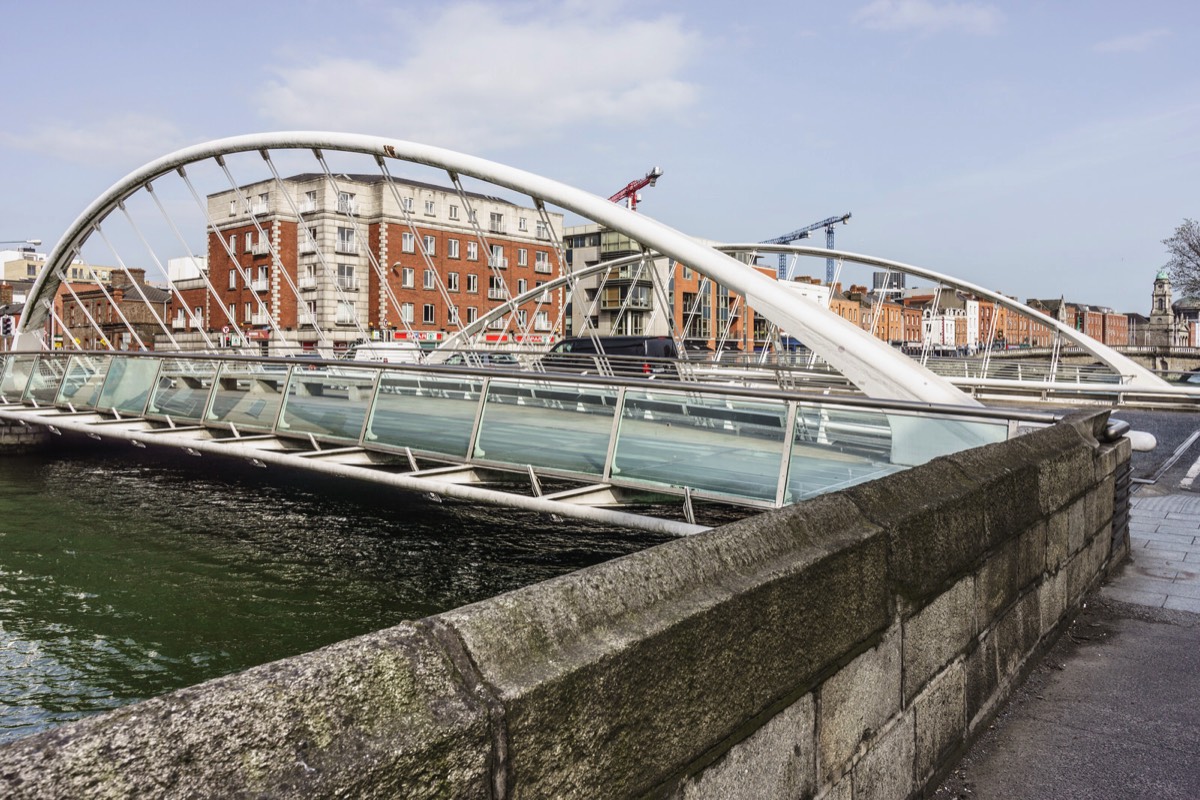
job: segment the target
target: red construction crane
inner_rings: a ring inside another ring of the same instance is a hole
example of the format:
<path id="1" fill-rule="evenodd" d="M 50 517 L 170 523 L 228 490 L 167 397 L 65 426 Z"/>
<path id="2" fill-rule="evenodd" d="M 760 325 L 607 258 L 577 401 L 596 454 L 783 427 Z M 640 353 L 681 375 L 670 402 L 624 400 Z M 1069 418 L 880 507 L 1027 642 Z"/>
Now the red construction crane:
<path id="1" fill-rule="evenodd" d="M 608 199 L 613 202 L 620 202 L 624 200 L 629 210 L 636 211 L 637 204 L 640 200 L 639 191 L 647 186 L 654 187 L 658 178 L 662 176 L 663 170 L 656 166 L 642 178 L 632 181 Z"/>

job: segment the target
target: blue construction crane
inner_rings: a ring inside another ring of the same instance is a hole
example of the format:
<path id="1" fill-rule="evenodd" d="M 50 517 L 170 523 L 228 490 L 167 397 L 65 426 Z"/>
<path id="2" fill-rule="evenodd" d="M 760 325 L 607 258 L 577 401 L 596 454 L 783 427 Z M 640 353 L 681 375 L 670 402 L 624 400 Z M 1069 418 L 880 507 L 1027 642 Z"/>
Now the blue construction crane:
<path id="1" fill-rule="evenodd" d="M 778 237 L 761 242 L 763 244 L 788 244 L 792 242 L 810 237 L 810 233 L 821 228 L 825 228 L 827 248 L 834 249 L 835 224 L 846 224 L 851 217 L 851 212 L 841 216 L 829 218 Z M 779 279 L 787 279 L 786 269 L 787 255 L 782 253 L 779 257 L 778 274 Z M 827 258 L 826 284 L 832 284 L 834 275 L 834 258 Z"/>

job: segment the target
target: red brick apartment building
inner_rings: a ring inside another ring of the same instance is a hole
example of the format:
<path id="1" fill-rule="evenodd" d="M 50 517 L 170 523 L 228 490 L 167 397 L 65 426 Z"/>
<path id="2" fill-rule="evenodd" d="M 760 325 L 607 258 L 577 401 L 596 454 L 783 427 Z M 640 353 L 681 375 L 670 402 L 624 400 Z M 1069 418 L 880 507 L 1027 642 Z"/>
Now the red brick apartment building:
<path id="1" fill-rule="evenodd" d="M 207 285 L 203 276 L 175 283 L 185 301 L 206 330 L 226 343 L 239 333 L 271 353 L 282 348 L 281 339 L 305 349 L 315 348 L 323 337 L 337 351 L 362 338 L 438 341 L 513 297 L 550 280 L 561 272 L 555 243 L 562 230 L 562 214 L 547 214 L 494 197 L 378 175 L 336 175 L 333 182 L 324 174 L 308 173 L 208 196 L 208 211 L 217 228 L 208 235 Z M 529 343 L 549 342 L 562 305 L 560 293 L 550 292 L 521 306 L 507 334 L 525 331 Z M 183 306 L 173 300 L 170 315 L 180 346 L 204 346 Z M 503 323 L 494 326 L 498 337 Z"/>

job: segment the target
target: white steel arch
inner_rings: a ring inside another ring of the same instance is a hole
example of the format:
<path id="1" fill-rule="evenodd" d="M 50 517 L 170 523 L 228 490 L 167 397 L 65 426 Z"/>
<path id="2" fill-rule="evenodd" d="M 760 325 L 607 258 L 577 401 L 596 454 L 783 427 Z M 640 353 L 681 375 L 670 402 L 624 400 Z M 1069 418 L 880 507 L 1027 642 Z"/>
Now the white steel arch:
<path id="1" fill-rule="evenodd" d="M 1124 379 L 1124 384 L 1134 388 L 1159 390 L 1172 387 L 1164 380 L 1149 370 L 1104 344 L 1018 301 L 970 282 L 928 269 L 892 260 L 850 252 L 805 246 L 751 244 L 722 244 L 719 249 L 730 252 L 752 250 L 783 253 L 824 258 L 829 257 L 863 265 L 888 269 L 931 280 L 977 295 L 1049 327 L 1112 369 Z"/>
<path id="2" fill-rule="evenodd" d="M 531 196 L 538 203 L 550 203 L 623 233 L 647 248 L 685 264 L 740 295 L 761 314 L 798 337 L 869 396 L 965 405 L 979 404 L 951 384 L 864 331 L 810 301 L 781 290 L 776 280 L 744 268 L 740 262 L 667 226 L 590 193 L 535 174 L 443 148 L 374 136 L 326 132 L 282 132 L 229 137 L 182 149 L 135 170 L 100 196 L 77 218 L 56 245 L 34 285 L 18 328 L 20 346 L 40 345 L 40 339 L 30 335 L 43 324 L 59 282 L 58 275 L 97 224 L 121 204 L 125 198 L 153 179 L 189 164 L 234 153 L 287 149 L 339 150 L 420 164 L 449 171 L 453 179 L 462 174 Z"/>

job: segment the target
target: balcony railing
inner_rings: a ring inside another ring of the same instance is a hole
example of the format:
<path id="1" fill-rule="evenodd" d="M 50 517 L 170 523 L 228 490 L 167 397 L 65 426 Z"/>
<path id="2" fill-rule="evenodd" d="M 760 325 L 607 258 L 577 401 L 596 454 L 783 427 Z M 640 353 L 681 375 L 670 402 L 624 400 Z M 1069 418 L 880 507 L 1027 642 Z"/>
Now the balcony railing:
<path id="1" fill-rule="evenodd" d="M 508 269 L 508 259 L 503 257 L 497 257 L 493 256 L 488 258 L 489 267 L 500 269 Z"/>
<path id="2" fill-rule="evenodd" d="M 301 203 L 299 209 L 301 213 L 309 213 L 317 211 L 317 205 L 315 201 L 310 200 L 306 200 Z"/>
<path id="3" fill-rule="evenodd" d="M 354 242 L 339 241 L 335 247 L 335 252 L 343 254 L 358 254 L 359 250 L 357 244 Z"/>
<path id="4" fill-rule="evenodd" d="M 494 300 L 504 300 L 508 299 L 507 291 L 502 287 L 489 287 L 487 294 L 488 298 Z"/>
<path id="5" fill-rule="evenodd" d="M 261 292 L 268 291 L 270 287 L 268 278 L 263 277 L 254 279 L 251 283 L 251 289 L 256 292 Z"/>
<path id="6" fill-rule="evenodd" d="M 359 287 L 357 278 L 351 277 L 343 277 L 339 276 L 337 280 L 338 289 L 348 292 L 357 292 Z"/>
<path id="7" fill-rule="evenodd" d="M 303 275 L 299 277 L 298 284 L 298 288 L 301 290 L 312 290 L 316 288 L 316 279 L 315 275 Z"/>
<path id="8" fill-rule="evenodd" d="M 549 261 L 534 261 L 534 271 L 538 273 L 545 273 L 547 274 L 552 272 L 552 268 Z"/>
<path id="9" fill-rule="evenodd" d="M 270 251 L 270 246 L 268 242 L 262 241 L 254 243 L 251 248 L 252 255 L 267 255 Z"/>
<path id="10" fill-rule="evenodd" d="M 251 206 L 251 215 L 263 215 L 269 213 L 269 206 L 267 203 L 255 201 Z"/>
<path id="11" fill-rule="evenodd" d="M 175 318 L 172 322 L 172 328 L 175 330 L 182 330 L 186 328 L 186 320 L 182 318 Z"/>
<path id="12" fill-rule="evenodd" d="M 252 315 L 250 322 L 250 324 L 258 326 L 265 326 L 269 324 L 269 315 L 265 313 L 260 312 Z"/>

